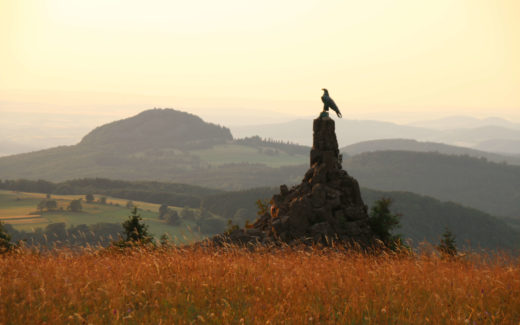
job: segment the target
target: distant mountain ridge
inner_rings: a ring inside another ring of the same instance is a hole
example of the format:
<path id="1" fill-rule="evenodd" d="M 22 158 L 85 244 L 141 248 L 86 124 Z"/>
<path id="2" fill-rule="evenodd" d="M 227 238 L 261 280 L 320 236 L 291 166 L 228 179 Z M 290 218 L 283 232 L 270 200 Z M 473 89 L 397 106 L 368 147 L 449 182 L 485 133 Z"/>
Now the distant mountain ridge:
<path id="1" fill-rule="evenodd" d="M 28 152 L 36 150 L 36 148 L 32 146 L 18 143 L 13 141 L 7 140 L 3 139 L 5 140 L 0 140 L 0 157 L 14 154 L 18 154 L 26 152 Z"/>
<path id="2" fill-rule="evenodd" d="M 396 123 L 365 120 L 336 119 L 336 132 L 340 145 L 345 146 L 360 142 L 387 139 L 413 139 L 418 141 L 441 142 L 449 145 L 462 146 L 470 148 L 481 148 L 487 151 L 502 154 L 520 154 L 520 147 L 515 144 L 520 141 L 520 128 L 513 123 L 505 123 L 506 127 L 499 125 L 480 125 L 473 127 L 446 129 L 426 128 L 422 126 L 396 124 Z M 256 135 L 266 138 L 282 139 L 305 145 L 311 145 L 312 139 L 308 132 L 309 120 L 296 120 L 285 123 L 241 126 L 231 127 L 232 134 L 241 137 Z M 500 140 L 500 144 L 496 148 L 490 145 L 482 146 L 490 141 L 497 141 Z"/>
<path id="3" fill-rule="evenodd" d="M 419 139 L 435 135 L 438 131 L 410 126 L 405 126 L 389 122 L 384 122 L 368 120 L 359 120 L 339 119 L 335 120 L 336 126 L 336 133 L 339 145 L 347 145 L 363 141 L 390 138 L 395 138 L 397 134 L 401 138 Z M 309 131 L 312 121 L 309 119 L 300 119 L 284 123 L 240 126 L 231 127 L 232 132 L 235 136 L 242 137 L 253 135 L 258 135 L 264 138 L 282 139 L 308 146 L 312 145 L 312 135 Z"/>
<path id="4" fill-rule="evenodd" d="M 442 143 L 417 141 L 410 139 L 384 139 L 378 140 L 366 141 L 354 144 L 341 148 L 340 151 L 348 156 L 352 156 L 366 152 L 381 151 L 396 151 L 431 152 L 436 152 L 449 155 L 465 155 L 478 158 L 485 158 L 491 161 L 500 163 L 505 162 L 511 164 L 520 165 L 520 160 L 518 157 L 502 155 L 479 150 L 456 146 L 447 145 Z"/>
<path id="5" fill-rule="evenodd" d="M 382 139 L 392 139 L 399 138 L 423 141 L 438 142 L 503 154 L 512 155 L 520 155 L 520 139 L 516 131 L 520 131 L 520 123 L 514 122 L 498 117 L 490 117 L 481 119 L 468 116 L 449 116 L 444 118 L 420 121 L 409 123 L 393 123 L 370 120 L 337 120 L 338 130 L 345 129 L 347 133 L 338 135 L 340 145 L 344 146 L 360 142 Z M 0 128 L 0 137 L 5 140 L 0 142 L 0 156 L 5 156 L 54 147 L 58 145 L 71 145 L 78 142 L 85 134 L 91 130 L 96 120 L 109 121 L 107 116 L 82 116 L 81 120 L 75 120 L 70 117 L 78 115 L 65 114 L 66 118 L 62 118 L 63 114 L 38 115 L 24 116 L 21 112 L 11 116 L 7 115 Z M 231 131 L 236 138 L 250 137 L 258 135 L 264 138 L 287 141 L 309 146 L 311 142 L 310 135 L 300 131 L 308 126 L 305 121 L 309 121 L 311 117 L 284 123 L 279 123 L 280 112 L 273 116 L 265 111 L 255 111 L 257 115 L 253 118 L 244 116 L 241 122 L 254 121 L 259 121 L 257 125 L 231 124 Z M 217 115 L 219 120 L 233 120 L 236 116 L 236 112 L 231 119 L 228 110 L 219 110 L 213 114 L 213 120 Z M 469 129 L 474 129 L 473 135 L 467 133 Z M 13 124 L 13 119 L 19 122 Z M 289 118 L 285 115 L 284 120 Z"/>
<path id="6" fill-rule="evenodd" d="M 499 117 L 489 117 L 480 119 L 478 118 L 467 116 L 462 116 L 448 116 L 443 118 L 419 121 L 408 124 L 409 126 L 423 127 L 427 128 L 444 130 L 451 129 L 462 129 L 475 128 L 487 126 L 497 126 L 505 128 L 516 129 L 520 129 L 520 123 L 516 123 Z"/>
<path id="7" fill-rule="evenodd" d="M 500 139 L 493 139 L 480 142 L 475 148 L 486 151 L 500 152 L 506 154 L 514 156 L 520 156 L 518 152 L 520 147 L 520 140 Z"/>

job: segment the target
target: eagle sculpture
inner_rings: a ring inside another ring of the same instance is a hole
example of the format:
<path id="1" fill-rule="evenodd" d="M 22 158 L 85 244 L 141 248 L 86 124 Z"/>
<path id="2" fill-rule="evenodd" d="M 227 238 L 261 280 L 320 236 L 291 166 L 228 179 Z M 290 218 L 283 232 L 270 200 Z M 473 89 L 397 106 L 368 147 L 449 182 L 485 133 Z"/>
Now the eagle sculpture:
<path id="1" fill-rule="evenodd" d="M 323 88 L 324 93 L 322 97 L 321 97 L 323 104 L 324 102 L 324 106 L 323 110 L 326 111 L 328 111 L 330 107 L 333 111 L 335 111 L 338 117 L 341 118 L 342 116 L 341 111 L 340 113 L 339 109 L 335 103 L 332 98 L 330 98 L 329 94 L 327 89 Z"/>

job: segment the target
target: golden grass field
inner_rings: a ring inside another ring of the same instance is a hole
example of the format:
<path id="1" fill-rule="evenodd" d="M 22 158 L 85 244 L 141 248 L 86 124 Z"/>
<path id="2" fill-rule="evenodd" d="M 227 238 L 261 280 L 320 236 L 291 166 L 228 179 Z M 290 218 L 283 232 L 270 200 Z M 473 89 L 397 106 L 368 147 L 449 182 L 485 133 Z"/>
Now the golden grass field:
<path id="1" fill-rule="evenodd" d="M 290 248 L 273 250 L 263 249 L 252 251 L 232 247 L 224 249 L 137 249 L 120 252 L 113 250 L 89 249 L 79 252 L 60 250 L 44 254 L 33 253 L 27 250 L 0 256 L 0 324 L 282 324 L 520 324 L 520 268 L 518 259 L 504 256 L 486 257 L 472 254 L 458 259 L 444 260 L 433 254 L 402 256 L 384 254 L 372 256 L 354 252 L 313 249 L 309 250 Z"/>

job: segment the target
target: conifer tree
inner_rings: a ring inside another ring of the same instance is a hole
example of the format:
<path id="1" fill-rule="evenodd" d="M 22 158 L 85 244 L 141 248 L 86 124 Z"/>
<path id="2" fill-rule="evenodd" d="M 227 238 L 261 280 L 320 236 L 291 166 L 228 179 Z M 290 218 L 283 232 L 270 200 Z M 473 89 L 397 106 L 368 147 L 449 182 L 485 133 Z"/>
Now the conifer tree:
<path id="1" fill-rule="evenodd" d="M 437 247 L 438 250 L 441 254 L 449 256 L 455 256 L 457 253 L 456 242 L 455 237 L 450 230 L 446 227 L 439 245 Z"/>
<path id="2" fill-rule="evenodd" d="M 167 247 L 171 246 L 169 234 L 165 233 L 160 237 L 160 243 L 162 247 Z"/>
<path id="3" fill-rule="evenodd" d="M 388 247 L 394 249 L 398 245 L 401 240 L 400 235 L 392 235 L 391 231 L 396 228 L 400 226 L 400 214 L 395 214 L 390 211 L 390 206 L 393 201 L 389 198 L 382 198 L 374 203 L 374 205 L 371 210 L 369 219 L 369 223 L 372 230 L 379 239 Z"/>
<path id="4" fill-rule="evenodd" d="M 11 243 L 11 237 L 6 231 L 4 227 L 2 222 L 0 222 L 0 254 L 9 251 L 13 246 Z"/>
<path id="5" fill-rule="evenodd" d="M 152 242 L 152 236 L 148 232 L 148 225 L 144 224 L 140 215 L 138 211 L 137 207 L 134 207 L 129 219 L 122 224 L 126 236 L 125 241 L 128 243 L 132 242 L 133 243 L 147 244 Z"/>

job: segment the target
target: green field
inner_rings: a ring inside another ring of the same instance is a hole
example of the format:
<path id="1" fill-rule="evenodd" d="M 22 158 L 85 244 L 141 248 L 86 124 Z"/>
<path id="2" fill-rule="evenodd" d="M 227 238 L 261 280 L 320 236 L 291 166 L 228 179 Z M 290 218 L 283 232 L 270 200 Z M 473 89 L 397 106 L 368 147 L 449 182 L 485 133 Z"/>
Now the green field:
<path id="1" fill-rule="evenodd" d="M 131 211 L 126 206 L 128 201 L 122 199 L 107 197 L 106 204 L 82 202 L 83 212 L 66 211 L 70 201 L 85 197 L 81 195 L 52 195 L 51 199 L 57 200 L 58 210 L 49 212 L 44 211 L 41 215 L 37 209 L 37 204 L 46 198 L 46 194 L 20 192 L 0 190 L 0 221 L 12 225 L 16 230 L 33 231 L 37 228 L 43 228 L 52 223 L 64 222 L 68 227 L 83 224 L 89 225 L 99 223 L 122 223 L 127 219 Z M 185 242 L 204 238 L 196 229 L 195 220 L 183 220 L 181 225 L 177 226 L 168 225 L 164 220 L 158 219 L 158 213 L 159 205 L 145 202 L 133 201 L 134 205 L 138 207 L 139 212 L 145 224 L 149 225 L 149 231 L 157 238 L 166 233 L 173 239 L 180 242 Z M 180 213 L 182 207 L 169 207 Z M 96 201 L 102 196 L 94 195 Z M 193 209 L 196 214 L 198 209 Z"/>

